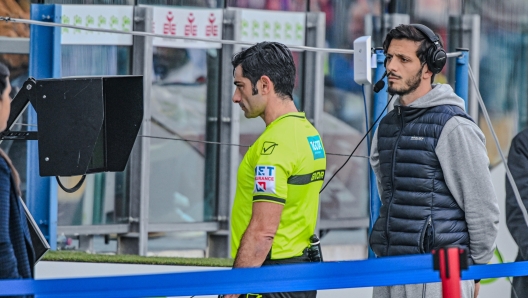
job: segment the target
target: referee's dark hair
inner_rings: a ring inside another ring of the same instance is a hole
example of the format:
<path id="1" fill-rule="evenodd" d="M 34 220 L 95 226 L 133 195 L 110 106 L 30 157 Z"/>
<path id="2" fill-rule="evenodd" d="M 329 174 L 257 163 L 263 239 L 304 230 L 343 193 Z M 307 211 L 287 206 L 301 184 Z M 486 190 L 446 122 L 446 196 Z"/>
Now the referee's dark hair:
<path id="1" fill-rule="evenodd" d="M 275 93 L 282 97 L 288 97 L 293 100 L 292 96 L 295 80 L 296 69 L 291 52 L 284 44 L 276 42 L 260 42 L 234 55 L 232 59 L 233 70 L 233 74 L 236 67 L 241 64 L 243 78 L 244 77 L 248 78 L 252 84 L 252 92 L 255 96 L 258 92 L 256 85 L 259 79 L 264 75 L 268 76 L 273 84 Z"/>

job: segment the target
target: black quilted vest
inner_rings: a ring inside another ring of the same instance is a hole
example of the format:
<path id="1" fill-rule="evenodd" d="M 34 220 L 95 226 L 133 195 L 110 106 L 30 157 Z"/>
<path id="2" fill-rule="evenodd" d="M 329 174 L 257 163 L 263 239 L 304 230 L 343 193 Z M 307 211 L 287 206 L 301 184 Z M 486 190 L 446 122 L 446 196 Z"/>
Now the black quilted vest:
<path id="1" fill-rule="evenodd" d="M 435 151 L 443 127 L 451 117 L 458 116 L 473 120 L 458 106 L 443 105 L 425 109 L 397 106 L 381 120 L 378 130 L 378 145 L 381 179 L 383 191 L 380 195 L 382 203 L 379 217 L 376 221 L 369 239 L 371 247 L 377 256 L 389 256 L 428 253 L 433 249 L 449 245 L 469 246 L 469 236 L 464 213 L 455 200 L 446 185 L 441 167 Z"/>

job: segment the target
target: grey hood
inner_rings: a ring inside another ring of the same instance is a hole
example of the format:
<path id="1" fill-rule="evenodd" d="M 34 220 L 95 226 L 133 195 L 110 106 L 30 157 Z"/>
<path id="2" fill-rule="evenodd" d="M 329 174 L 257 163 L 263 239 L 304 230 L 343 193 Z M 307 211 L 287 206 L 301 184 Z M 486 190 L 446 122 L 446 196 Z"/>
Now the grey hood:
<path id="1" fill-rule="evenodd" d="M 437 84 L 432 86 L 433 89 L 423 96 L 417 99 L 408 106 L 415 108 L 429 108 L 434 106 L 445 105 L 453 105 L 457 106 L 461 108 L 465 111 L 465 104 L 464 100 L 455 94 L 451 86 L 447 84 Z M 403 106 L 400 101 L 400 96 L 395 95 L 395 106 Z"/>

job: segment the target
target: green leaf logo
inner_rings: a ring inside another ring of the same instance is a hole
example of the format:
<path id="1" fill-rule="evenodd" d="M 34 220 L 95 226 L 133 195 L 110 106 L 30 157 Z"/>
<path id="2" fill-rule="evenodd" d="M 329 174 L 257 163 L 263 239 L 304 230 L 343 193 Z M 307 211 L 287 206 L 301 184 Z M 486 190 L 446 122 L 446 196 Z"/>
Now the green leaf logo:
<path id="1" fill-rule="evenodd" d="M 258 38 L 259 36 L 260 23 L 258 21 L 254 20 L 252 23 L 253 27 L 252 25 L 252 37 Z"/>
<path id="2" fill-rule="evenodd" d="M 263 37 L 266 38 L 270 38 L 271 36 L 270 32 L 271 28 L 271 24 L 267 21 L 264 21 L 263 24 Z"/>
<path id="3" fill-rule="evenodd" d="M 73 25 L 78 26 L 82 24 L 82 18 L 80 16 L 76 15 L 75 14 L 74 19 Z M 74 29 L 74 34 L 77 33 L 81 33 L 81 30 L 79 29 Z"/>
<path id="4" fill-rule="evenodd" d="M 91 25 L 94 25 L 94 18 L 92 16 L 88 15 L 87 14 L 85 21 L 85 26 L 88 27 Z M 86 33 L 90 33 L 90 34 L 94 32 L 92 31 L 86 31 Z"/>
<path id="5" fill-rule="evenodd" d="M 117 26 L 119 21 L 119 20 L 116 16 L 112 15 L 110 19 L 110 29 L 116 30 L 115 26 Z"/>
<path id="6" fill-rule="evenodd" d="M 76 15 L 74 17 L 74 25 L 81 25 L 82 23 L 82 18 L 80 16 Z"/>
<path id="7" fill-rule="evenodd" d="M 65 24 L 70 24 L 70 18 L 66 15 L 62 15 L 62 23 Z M 62 28 L 62 33 L 69 33 L 69 28 Z"/>
<path id="8" fill-rule="evenodd" d="M 285 38 L 288 39 L 292 39 L 292 30 L 293 28 L 291 23 L 287 22 L 286 24 L 285 22 Z"/>
<path id="9" fill-rule="evenodd" d="M 295 32 L 295 38 L 299 40 L 302 40 L 303 37 L 304 27 L 301 23 L 297 23 L 296 25 Z"/>
<path id="10" fill-rule="evenodd" d="M 280 32 L 282 28 L 282 26 L 279 22 L 275 22 L 274 24 L 274 28 L 273 37 L 279 39 L 281 39 L 281 35 Z"/>
<path id="11" fill-rule="evenodd" d="M 106 26 L 107 21 L 105 17 L 101 15 L 98 18 L 98 22 L 97 26 L 100 28 L 104 26 L 105 24 Z"/>
<path id="12" fill-rule="evenodd" d="M 122 21 L 122 27 L 123 31 L 130 31 L 131 19 L 127 16 L 123 16 Z"/>
<path id="13" fill-rule="evenodd" d="M 248 32 L 249 24 L 247 20 L 243 19 L 241 23 L 241 28 L 242 36 L 248 37 L 249 36 Z"/>

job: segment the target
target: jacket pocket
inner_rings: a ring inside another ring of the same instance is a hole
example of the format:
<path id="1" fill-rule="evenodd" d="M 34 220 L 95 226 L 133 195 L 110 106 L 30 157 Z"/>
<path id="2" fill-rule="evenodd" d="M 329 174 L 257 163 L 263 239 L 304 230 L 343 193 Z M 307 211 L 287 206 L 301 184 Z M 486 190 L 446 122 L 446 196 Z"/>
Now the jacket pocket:
<path id="1" fill-rule="evenodd" d="M 434 234 L 432 222 L 432 217 L 428 216 L 426 221 L 422 230 L 420 241 L 420 251 L 423 253 L 429 253 L 433 247 L 434 243 Z"/>

